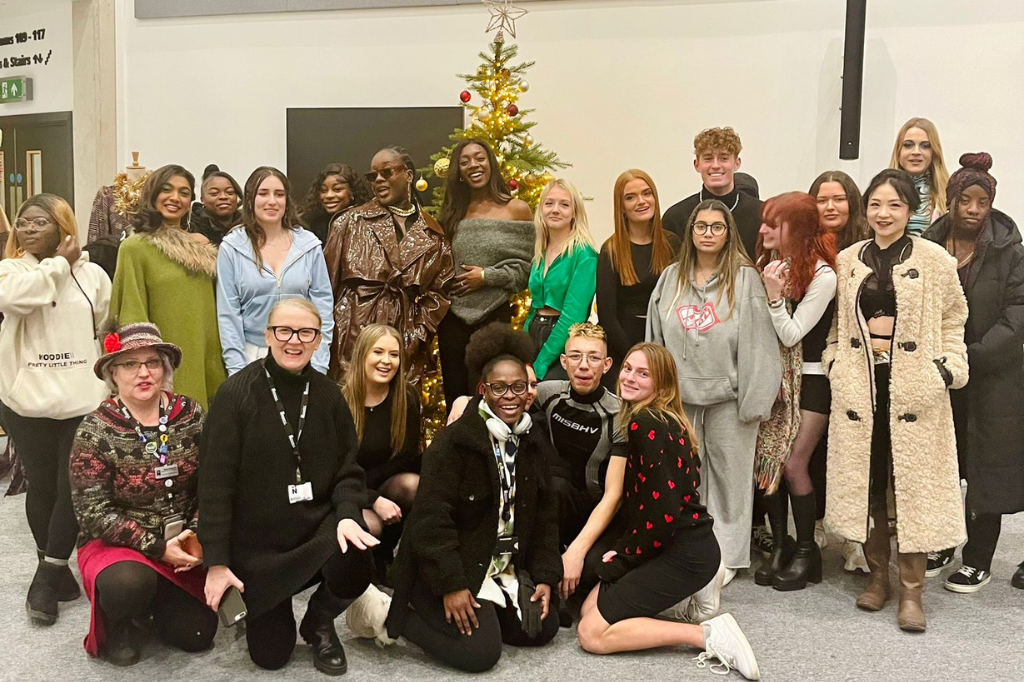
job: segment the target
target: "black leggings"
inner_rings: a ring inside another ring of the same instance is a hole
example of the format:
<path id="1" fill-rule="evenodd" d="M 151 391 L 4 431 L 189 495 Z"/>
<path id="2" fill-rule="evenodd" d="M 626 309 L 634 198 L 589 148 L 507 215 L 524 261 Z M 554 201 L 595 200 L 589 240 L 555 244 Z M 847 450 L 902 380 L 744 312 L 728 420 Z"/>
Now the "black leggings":
<path id="1" fill-rule="evenodd" d="M 155 626 L 162 641 L 187 652 L 203 651 L 210 647 L 217 631 L 218 621 L 217 615 L 203 603 L 161 576 L 147 565 L 134 561 L 121 561 L 107 567 L 98 574 L 95 581 L 95 597 L 109 635 L 127 625 L 130 619 L 153 614 Z"/>
<path id="2" fill-rule="evenodd" d="M 307 617 L 333 621 L 349 604 L 363 593 L 373 577 L 374 565 L 372 554 L 367 551 L 361 551 L 351 546 L 345 554 L 338 548 L 322 569 L 299 592 L 320 583 L 307 605 Z M 296 629 L 291 595 L 271 609 L 246 621 L 246 636 L 251 660 L 258 666 L 265 669 L 276 670 L 287 664 L 291 657 L 296 644 Z"/>
<path id="3" fill-rule="evenodd" d="M 446 404 L 449 412 L 455 400 L 459 397 L 475 393 L 475 386 L 471 386 L 465 359 L 465 352 L 471 335 L 486 324 L 498 321 L 511 324 L 512 305 L 502 304 L 480 321 L 472 325 L 466 323 L 449 310 L 438 327 L 438 343 Z"/>
<path id="4" fill-rule="evenodd" d="M 69 559 L 75 545 L 79 528 L 72 505 L 68 473 L 68 464 L 76 430 L 83 417 L 60 420 L 22 417 L 4 404 L 2 411 L 4 425 L 15 444 L 15 450 L 23 465 L 28 483 L 26 502 L 26 513 L 29 525 L 38 549 L 48 557 L 63 560 Z"/>
<path id="5" fill-rule="evenodd" d="M 475 611 L 480 627 L 467 636 L 460 633 L 455 624 L 446 622 L 443 599 L 432 594 L 423 582 L 419 581 L 414 589 L 410 609 L 404 627 L 403 636 L 424 650 L 428 655 L 453 668 L 468 672 L 483 672 L 492 668 L 500 659 L 503 643 L 521 647 L 541 646 L 551 641 L 559 630 L 557 587 L 552 585 L 552 597 L 547 618 L 542 621 L 542 631 L 534 638 L 529 638 L 522 629 L 521 622 L 513 606 L 498 607 L 494 603 L 481 599 L 476 599 L 481 607 Z"/>

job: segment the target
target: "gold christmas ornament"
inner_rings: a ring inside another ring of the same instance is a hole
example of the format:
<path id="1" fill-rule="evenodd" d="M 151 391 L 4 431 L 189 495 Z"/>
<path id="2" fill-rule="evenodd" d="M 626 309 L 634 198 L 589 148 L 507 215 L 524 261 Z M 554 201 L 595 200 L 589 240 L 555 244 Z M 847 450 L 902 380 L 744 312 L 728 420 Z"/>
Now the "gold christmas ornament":
<path id="1" fill-rule="evenodd" d="M 530 83 L 525 80 L 523 80 L 518 83 L 518 88 L 520 92 L 524 93 L 528 92 L 530 88 Z"/>
<path id="2" fill-rule="evenodd" d="M 486 30 L 487 34 L 497 29 L 498 33 L 495 38 L 495 42 L 504 43 L 503 31 L 507 31 L 514 38 L 516 37 L 515 22 L 529 12 L 512 4 L 512 0 L 484 0 L 490 14 L 491 18 Z"/>
<path id="3" fill-rule="evenodd" d="M 114 199 L 113 208 L 116 213 L 124 217 L 129 217 L 137 211 L 143 185 L 148 177 L 149 172 L 135 180 L 131 180 L 126 173 L 122 172 L 116 176 L 112 185 Z"/>
<path id="4" fill-rule="evenodd" d="M 422 192 L 426 191 L 429 186 L 426 180 L 421 176 L 415 184 L 416 191 Z"/>
<path id="5" fill-rule="evenodd" d="M 442 179 L 447 177 L 450 167 L 450 159 L 446 157 L 439 159 L 435 163 L 433 169 L 435 176 Z"/>
<path id="6" fill-rule="evenodd" d="M 526 146 L 531 146 L 534 142 L 534 138 L 529 134 L 528 134 L 524 136 L 523 141 Z"/>

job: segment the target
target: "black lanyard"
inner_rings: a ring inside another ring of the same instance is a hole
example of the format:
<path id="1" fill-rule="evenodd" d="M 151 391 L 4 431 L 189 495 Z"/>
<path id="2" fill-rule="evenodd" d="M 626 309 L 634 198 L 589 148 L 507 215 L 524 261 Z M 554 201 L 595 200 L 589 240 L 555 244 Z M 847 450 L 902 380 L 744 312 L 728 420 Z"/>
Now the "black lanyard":
<path id="1" fill-rule="evenodd" d="M 308 403 L 308 397 L 311 383 L 307 380 L 303 391 L 298 419 L 297 432 L 293 431 L 287 419 L 284 407 L 279 397 L 277 389 L 272 377 L 268 370 L 264 368 L 266 377 L 284 429 L 292 449 L 296 464 L 296 485 L 302 484 L 301 469 L 301 457 L 298 446 L 303 431 Z"/>
<path id="2" fill-rule="evenodd" d="M 515 458 L 517 447 L 510 439 L 505 442 L 505 448 L 506 454 L 510 446 L 514 448 L 511 460 L 506 455 L 502 453 L 500 445 L 495 438 L 494 442 L 494 451 L 499 477 L 499 482 L 503 501 L 502 520 L 507 523 L 511 520 L 511 507 L 515 492 Z"/>

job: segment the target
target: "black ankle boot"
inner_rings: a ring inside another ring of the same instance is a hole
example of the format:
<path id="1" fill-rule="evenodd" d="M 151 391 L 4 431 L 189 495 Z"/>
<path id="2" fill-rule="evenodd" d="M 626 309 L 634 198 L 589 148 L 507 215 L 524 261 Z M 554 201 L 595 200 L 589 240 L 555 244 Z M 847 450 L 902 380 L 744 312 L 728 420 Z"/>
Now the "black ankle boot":
<path id="1" fill-rule="evenodd" d="M 781 488 L 774 494 L 763 498 L 765 507 L 768 513 L 772 532 L 773 548 L 771 555 L 757 570 L 754 575 L 755 584 L 763 586 L 771 586 L 774 577 L 792 558 L 796 543 L 788 535 L 788 494 Z"/>
<path id="2" fill-rule="evenodd" d="M 26 610 L 30 618 L 35 624 L 48 626 L 54 624 L 57 620 L 59 613 L 56 585 L 60 567 L 40 560 L 28 592 L 26 602 Z"/>
<path id="3" fill-rule="evenodd" d="M 797 547 L 792 560 L 773 577 L 772 586 L 778 591 L 792 591 L 804 589 L 808 582 L 820 583 L 822 576 L 822 561 L 820 549 L 814 540 L 814 528 L 816 517 L 816 500 L 814 492 L 807 495 L 791 497 L 794 520 L 797 532 Z"/>
<path id="4" fill-rule="evenodd" d="M 303 639 L 312 649 L 315 668 L 326 675 L 339 676 L 347 673 L 347 660 L 344 648 L 339 639 L 334 624 L 334 619 L 344 611 L 354 600 L 342 600 L 331 595 L 322 582 L 310 599 L 305 616 L 300 624 L 299 632 Z"/>
<path id="5" fill-rule="evenodd" d="M 140 660 L 140 651 L 133 640 L 137 633 L 129 618 L 119 623 L 106 623 L 106 635 L 102 653 L 103 659 L 118 667 L 129 667 L 135 665 Z"/>
<path id="6" fill-rule="evenodd" d="M 65 565 L 55 565 L 56 570 L 54 573 L 54 589 L 58 602 L 68 602 L 76 600 L 81 596 L 81 589 L 69 566 Z"/>

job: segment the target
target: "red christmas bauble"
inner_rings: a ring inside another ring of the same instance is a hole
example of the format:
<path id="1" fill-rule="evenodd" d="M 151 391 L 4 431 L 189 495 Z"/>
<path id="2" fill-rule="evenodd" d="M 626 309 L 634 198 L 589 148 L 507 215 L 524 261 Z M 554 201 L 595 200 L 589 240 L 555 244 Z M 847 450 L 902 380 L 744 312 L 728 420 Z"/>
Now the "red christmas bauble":
<path id="1" fill-rule="evenodd" d="M 506 110 L 509 116 L 513 117 L 519 114 L 519 110 L 516 104 L 509 104 Z"/>
<path id="2" fill-rule="evenodd" d="M 515 179 L 511 179 L 508 183 L 509 189 L 514 192 L 518 190 L 519 188 L 519 184 Z"/>
<path id="3" fill-rule="evenodd" d="M 468 103 L 471 99 L 471 93 L 465 90 L 460 93 L 460 100 L 464 103 Z"/>

